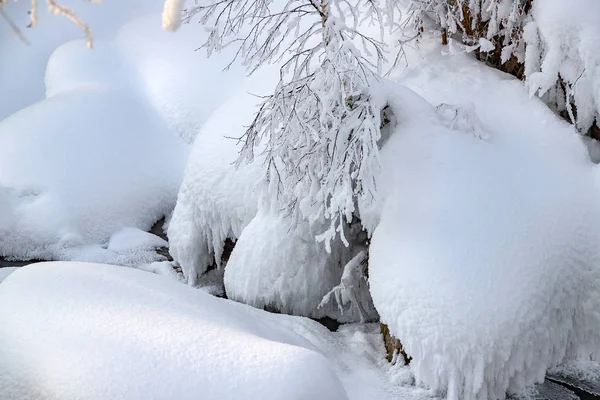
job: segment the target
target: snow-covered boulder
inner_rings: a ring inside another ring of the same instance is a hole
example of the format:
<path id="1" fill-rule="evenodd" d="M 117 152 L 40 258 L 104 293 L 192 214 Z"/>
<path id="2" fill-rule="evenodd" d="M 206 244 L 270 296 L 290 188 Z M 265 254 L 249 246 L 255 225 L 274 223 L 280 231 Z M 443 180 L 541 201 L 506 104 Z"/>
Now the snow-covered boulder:
<path id="1" fill-rule="evenodd" d="M 319 318 L 327 316 L 340 321 L 351 322 L 360 321 L 361 317 L 360 312 L 345 294 L 339 305 L 332 295 L 331 300 L 321 305 L 322 300 L 335 286 L 340 284 L 344 266 L 353 256 L 351 249 L 345 247 L 339 239 L 333 242 L 331 254 L 327 252 L 323 243 L 316 241 L 315 237 L 326 229 L 325 224 L 311 226 L 304 220 L 295 225 L 291 219 L 261 210 L 244 229 L 238 240 L 225 269 L 224 280 L 225 288 L 228 298 L 257 307 L 288 314 Z M 373 318 L 376 314 L 372 307 L 365 282 L 361 287 L 352 288 L 364 303 L 364 319 Z"/>
<path id="2" fill-rule="evenodd" d="M 257 212 L 263 166 L 260 159 L 251 164 L 236 169 L 234 164 L 238 156 L 241 144 L 235 138 L 241 137 L 245 131 L 245 127 L 251 122 L 259 101 L 256 94 L 267 94 L 269 90 L 276 82 L 278 77 L 276 69 L 266 68 L 252 76 L 237 93 L 212 114 L 196 138 L 188 162 L 172 219 L 169 224 L 168 233 L 171 255 L 181 266 L 190 283 L 195 284 L 197 277 L 216 261 L 219 266 L 226 238 L 237 239 L 246 225 L 253 219 Z"/>
<path id="3" fill-rule="evenodd" d="M 344 400 L 348 397 L 331 363 L 313 347 L 307 336 L 317 331 L 327 336 L 327 330 L 310 320 L 275 315 L 215 297 L 160 276 L 129 268 L 78 263 L 39 263 L 22 268 L 0 284 L 0 386 L 3 398 L 12 399 L 34 398 L 38 400 L 113 399 L 141 400 L 154 399 L 240 399 L 257 400 L 304 399 Z"/>
<path id="4" fill-rule="evenodd" d="M 0 121 L 0 185 L 12 208 L 10 223 L 0 225 L 0 255 L 23 259 L 74 259 L 110 262 L 111 254 L 99 259 L 97 255 L 88 257 L 86 246 L 93 246 L 93 252 L 101 252 L 111 236 L 123 228 L 132 227 L 147 230 L 157 221 L 173 209 L 188 150 L 179 138 L 169 135 L 163 122 L 152 114 L 135 96 L 125 90 L 104 88 L 83 88 L 58 94 Z"/>
<path id="5" fill-rule="evenodd" d="M 227 48 L 208 57 L 204 49 L 196 50 L 205 40 L 208 33 L 201 24 L 183 24 L 176 33 L 166 32 L 161 25 L 159 16 L 152 15 L 133 20 L 121 28 L 113 44 L 120 52 L 124 61 L 129 65 L 132 72 L 129 77 L 131 83 L 150 105 L 155 112 L 165 120 L 169 129 L 191 144 L 212 112 L 238 91 L 245 79 L 246 73 L 243 67 L 236 62 L 225 70 L 235 57 L 234 48 Z"/>
<path id="6" fill-rule="evenodd" d="M 435 113 L 435 108 L 415 99 L 415 95 L 396 88 L 397 109 L 404 111 L 393 134 L 382 151 L 384 175 L 378 185 L 388 188 L 378 225 L 373 234 L 369 260 L 370 286 L 377 311 L 412 358 L 411 366 L 418 381 L 447 392 L 449 399 L 479 399 L 500 398 L 543 380 L 546 371 L 568 357 L 599 357 L 600 343 L 600 250 L 596 240 L 600 236 L 599 171 L 590 161 L 584 145 L 571 126 L 558 118 L 539 100 L 530 98 L 520 82 L 459 55 L 447 57 L 426 57 L 427 65 L 415 65 L 401 80 L 434 104 L 466 104 L 478 118 L 481 126 L 456 128 Z"/>

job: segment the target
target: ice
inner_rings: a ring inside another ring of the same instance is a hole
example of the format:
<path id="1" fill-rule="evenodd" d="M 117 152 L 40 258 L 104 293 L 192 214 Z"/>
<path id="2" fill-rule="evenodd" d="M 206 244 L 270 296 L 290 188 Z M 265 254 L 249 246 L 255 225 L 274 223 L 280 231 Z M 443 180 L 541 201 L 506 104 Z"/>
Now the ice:
<path id="1" fill-rule="evenodd" d="M 410 357 L 417 381 L 445 391 L 449 399 L 475 399 L 504 398 L 506 392 L 517 392 L 543 379 L 546 372 L 567 357 L 599 357 L 600 319 L 596 311 L 600 305 L 600 253 L 595 243 L 600 221 L 598 210 L 598 169 L 590 160 L 585 146 L 571 126 L 559 119 L 539 100 L 530 98 L 520 82 L 462 55 L 436 56 L 440 49 L 433 49 L 423 63 L 414 65 L 398 79 L 434 105 L 451 104 L 474 110 L 486 135 L 473 134 L 472 130 L 449 130 L 431 106 L 404 89 L 390 87 L 393 108 L 400 111 L 398 125 L 382 151 L 383 175 L 377 186 L 385 188 L 380 222 L 373 234 L 369 263 L 370 288 L 377 310 L 394 335 L 400 339 Z"/>
<path id="2" fill-rule="evenodd" d="M 237 239 L 246 225 L 253 219 L 257 212 L 262 180 L 262 159 L 238 169 L 234 166 L 240 148 L 238 138 L 242 136 L 248 123 L 250 123 L 259 101 L 258 95 L 264 95 L 277 83 L 278 73 L 276 68 L 266 68 L 249 78 L 236 94 L 212 114 L 196 138 L 186 169 L 171 222 L 168 229 L 171 254 L 180 265 L 191 284 L 195 284 L 200 274 L 204 273 L 209 266 L 215 263 L 220 264 L 225 238 Z"/>
<path id="3" fill-rule="evenodd" d="M 167 278 L 134 269 L 94 264 L 61 262 L 32 264 L 19 270 L 0 285 L 0 385 L 4 398 L 48 400 L 59 398 L 63 400 L 124 398 L 131 400 L 172 398 L 181 399 L 277 399 L 423 400 L 434 398 L 431 392 L 411 385 L 412 377 L 407 367 L 391 368 L 385 360 L 377 325 L 346 325 L 334 334 L 318 323 L 305 318 L 273 314 L 231 301 L 217 298 Z"/>
<path id="4" fill-rule="evenodd" d="M 260 211 L 244 229 L 238 240 L 225 269 L 224 280 L 227 297 L 256 307 L 293 315 L 305 316 L 318 319 L 327 316 L 339 321 L 356 322 L 361 318 L 359 310 L 345 296 L 339 305 L 333 299 L 323 306 L 319 306 L 324 296 L 341 281 L 344 264 L 351 259 L 352 252 L 338 240 L 332 243 L 332 252 L 328 254 L 323 243 L 315 241 L 315 236 L 325 229 L 324 223 L 311 226 L 303 220 L 294 226 L 294 220 L 266 211 Z M 372 319 L 377 316 L 371 305 L 371 309 L 365 312 L 365 319 Z M 366 296 L 367 289 L 366 282 L 362 288 L 356 288 L 358 295 Z M 369 307 L 369 301 L 364 306 Z"/>

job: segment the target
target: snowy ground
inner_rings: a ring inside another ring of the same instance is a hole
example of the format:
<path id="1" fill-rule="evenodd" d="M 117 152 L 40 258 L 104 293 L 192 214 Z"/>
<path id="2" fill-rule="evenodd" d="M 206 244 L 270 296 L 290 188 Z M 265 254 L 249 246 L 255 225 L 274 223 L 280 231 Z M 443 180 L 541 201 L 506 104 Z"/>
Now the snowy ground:
<path id="1" fill-rule="evenodd" d="M 12 37 L 0 36 L 0 46 L 16 56 L 0 58 L 0 90 L 15 94 L 0 97 L 0 268 L 3 258 L 62 260 L 0 271 L 0 398 L 72 399 L 225 398 L 309 398 L 365 400 L 494 397 L 542 381 L 548 369 L 569 356 L 599 353 L 597 239 L 600 216 L 596 210 L 599 173 L 575 131 L 538 100 L 530 98 L 523 84 L 462 54 L 449 54 L 429 37 L 421 41 L 419 51 L 407 49 L 408 68 L 393 72 L 387 94 L 400 122 L 382 149 L 381 203 L 361 215 L 374 232 L 370 258 L 371 292 L 382 319 L 401 338 L 413 361 L 410 367 L 389 364 L 385 359 L 378 324 L 347 324 L 332 332 L 310 319 L 274 314 L 207 294 L 223 294 L 223 269 L 199 278 L 221 256 L 225 239 L 240 239 L 224 281 L 231 298 L 261 308 L 275 306 L 284 312 L 322 318 L 339 310 L 318 308 L 321 297 L 341 280 L 341 269 L 324 279 L 313 272 L 328 262 L 318 250 L 309 228 L 289 241 L 289 221 L 260 211 L 258 164 L 237 171 L 231 167 L 239 148 L 231 137 L 239 137 L 254 111 L 255 94 L 266 94 L 278 75 L 266 68 L 248 80 L 240 68 L 222 72 L 231 52 L 208 59 L 194 48 L 206 34 L 199 26 L 186 26 L 174 36 L 160 30 L 160 0 L 130 0 L 116 12 L 117 5 L 84 5 L 80 16 L 97 27 L 95 51 L 86 51 L 79 31 L 65 21 L 45 17 L 37 30 L 26 31 L 33 46 L 27 47 Z M 571 361 L 550 371 L 550 378 L 582 393 L 599 391 L 600 370 L 594 362 Z M 169 243 L 149 231 L 155 222 L 174 212 L 169 229 L 171 251 L 183 274 L 155 252 Z M 547 381 L 518 399 L 572 399 L 574 393 Z M 24 2 L 5 7 L 18 24 L 27 19 Z M 142 270 L 83 262 L 136 266 Z M 354 309 L 347 320 L 359 320 Z"/>
<path id="2" fill-rule="evenodd" d="M 385 359 L 377 324 L 344 326 L 334 334 L 318 323 L 305 318 L 273 314 L 227 300 L 219 299 L 161 276 L 128 268 L 100 265 L 69 263 L 40 263 L 28 266 L 12 274 L 0 284 L 0 387 L 7 398 L 64 399 L 104 399 L 108 398 L 147 399 L 154 398 L 203 399 L 329 399 L 382 400 L 434 398 L 430 391 L 414 387 L 410 371 L 405 367 L 391 367 Z M 37 334 L 44 331 L 43 339 Z"/>

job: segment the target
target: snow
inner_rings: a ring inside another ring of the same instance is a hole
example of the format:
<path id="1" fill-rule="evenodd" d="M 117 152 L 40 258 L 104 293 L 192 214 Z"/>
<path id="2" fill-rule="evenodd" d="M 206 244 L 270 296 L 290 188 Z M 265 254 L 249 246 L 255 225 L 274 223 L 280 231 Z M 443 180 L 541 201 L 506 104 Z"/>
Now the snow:
<path id="1" fill-rule="evenodd" d="M 244 76 L 242 69 L 234 66 L 226 73 L 221 71 L 234 56 L 230 51 L 209 60 L 205 53 L 193 51 L 205 33 L 199 25 L 187 25 L 174 36 L 161 30 L 158 10 L 150 5 L 139 8 L 139 15 L 130 15 L 128 7 L 138 3 L 133 0 L 118 11 L 116 18 L 96 35 L 94 50 L 89 52 L 83 40 L 65 41 L 61 28 L 49 35 L 55 39 L 40 42 L 40 57 L 35 58 L 19 47 L 15 53 L 37 64 L 45 64 L 43 52 L 58 46 L 49 57 L 44 78 L 46 98 L 0 121 L 0 205 L 2 209 L 0 217 L 0 255 L 24 259 L 73 260 L 131 265 L 139 265 L 162 260 L 154 251 L 157 237 L 145 236 L 146 243 L 138 242 L 138 248 L 116 249 L 109 245 L 109 238 L 122 229 L 148 230 L 155 221 L 172 212 L 188 155 L 187 143 L 192 141 L 207 117 L 237 89 Z M 38 99 L 37 83 L 40 76 L 34 74 L 26 79 L 14 79 L 22 85 L 17 91 L 28 94 L 21 105 Z M 18 5 L 10 5 L 6 11 L 18 10 Z"/>
<path id="2" fill-rule="evenodd" d="M 429 391 L 412 387 L 410 371 L 405 367 L 392 369 L 384 359 L 376 325 L 348 325 L 335 334 L 313 321 L 303 318 L 272 314 L 227 300 L 217 298 L 160 276 L 129 268 L 79 263 L 56 262 L 32 264 L 19 270 L 0 285 L 0 385 L 6 398 L 69 399 L 85 398 L 90 400 L 112 398 L 143 399 L 154 398 L 201 399 L 315 399 L 388 400 L 401 398 L 411 400 L 433 398 Z"/>
<path id="3" fill-rule="evenodd" d="M 91 259 L 98 261 L 98 255 L 83 255 L 90 252 L 84 246 L 94 245 L 93 253 L 102 252 L 100 245 L 106 243 L 113 234 L 124 228 L 132 227 L 147 230 L 157 221 L 173 209 L 187 151 L 184 144 L 169 134 L 163 122 L 154 116 L 133 94 L 116 89 L 84 87 L 57 95 L 24 109 L 0 122 L 0 186 L 4 186 L 11 199 L 13 220 L 9 225 L 0 226 L 0 254 L 20 259 Z"/>
<path id="4" fill-rule="evenodd" d="M 44 78 L 47 63 L 53 51 L 61 45 L 70 41 L 84 39 L 84 32 L 64 17 L 47 14 L 45 3 L 39 5 L 39 24 L 33 29 L 25 29 L 29 22 L 28 10 L 32 7 L 30 1 L 20 1 L 7 3 L 3 9 L 22 31 L 30 44 L 27 45 L 11 34 L 4 20 L 0 26 L 0 48 L 9 55 L 0 58 L 0 87 L 4 93 L 10 93 L 10 96 L 0 96 L 0 120 L 21 109 L 43 99 L 45 91 Z M 79 17 L 91 27 L 95 41 L 111 40 L 119 28 L 128 21 L 154 13 L 156 24 L 160 27 L 160 13 L 164 0 L 118 0 L 105 1 L 101 4 L 76 0 L 68 1 L 61 2 L 74 9 Z"/>
<path id="5" fill-rule="evenodd" d="M 567 2 L 559 0 L 548 0 L 533 3 L 531 13 L 534 19 L 526 29 L 525 39 L 527 44 L 526 66 L 527 84 L 532 94 L 538 92 L 541 96 L 554 89 L 562 81 L 567 90 L 563 95 L 576 106 L 576 111 L 570 109 L 568 114 L 582 132 L 586 132 L 596 119 L 600 119 L 600 56 L 598 52 L 598 40 L 600 36 L 600 27 L 597 22 L 600 14 L 600 3 L 594 0 L 575 0 Z M 564 108 L 565 98 L 559 100 L 559 104 Z"/>
<path id="6" fill-rule="evenodd" d="M 388 86 L 394 111 L 399 110 L 398 125 L 382 151 L 383 175 L 377 185 L 385 188 L 379 226 L 374 231 L 370 248 L 369 273 L 371 293 L 382 320 L 401 341 L 410 357 L 416 380 L 447 393 L 448 399 L 473 399 L 504 398 L 506 391 L 517 392 L 543 379 L 546 370 L 559 364 L 566 357 L 597 357 L 600 343 L 599 293 L 600 271 L 597 266 L 600 254 L 595 242 L 600 224 L 597 208 L 599 171 L 590 160 L 585 146 L 569 125 L 554 115 L 540 100 L 530 99 L 519 81 L 487 67 L 464 55 L 442 56 L 435 46 L 398 79 L 433 105 L 446 104 L 474 111 L 479 125 L 469 129 L 450 129 L 434 108 L 405 88 Z"/>
<path id="7" fill-rule="evenodd" d="M 12 273 L 19 269 L 19 267 L 6 267 L 4 268 L 0 268 L 0 284 L 5 279 Z"/>
<path id="8" fill-rule="evenodd" d="M 196 50 L 208 34 L 200 24 L 184 24 L 175 34 L 164 32 L 154 15 L 132 20 L 121 28 L 116 36 L 114 44 L 132 73 L 127 77 L 137 91 L 166 122 L 170 130 L 176 133 L 188 143 L 192 143 L 204 123 L 216 109 L 239 90 L 245 79 L 245 70 L 237 64 L 233 64 L 227 71 L 223 71 L 234 58 L 235 53 L 231 48 L 208 58 L 205 49 Z"/>
<path id="9" fill-rule="evenodd" d="M 319 308 L 322 299 L 333 287 L 340 283 L 345 259 L 349 259 L 350 251 L 339 240 L 333 243 L 332 253 L 327 252 L 323 243 L 317 242 L 314 237 L 325 229 L 322 223 L 311 226 L 305 221 L 301 221 L 295 227 L 293 220 L 265 211 L 260 211 L 244 229 L 237 242 L 225 269 L 224 280 L 225 288 L 228 298 L 263 309 L 318 319 L 327 316 L 343 322 L 356 322 L 360 320 L 360 313 L 348 299 L 341 306 L 341 313 L 335 300 Z M 369 317 L 377 314 L 371 308 Z"/>
<path id="10" fill-rule="evenodd" d="M 225 238 L 237 239 L 257 213 L 262 179 L 262 167 L 260 159 L 239 169 L 234 167 L 240 147 L 237 138 L 241 137 L 256 110 L 256 106 L 259 102 L 257 95 L 265 95 L 278 79 L 277 70 L 273 68 L 266 68 L 257 72 L 244 83 L 237 93 L 213 113 L 198 135 L 191 151 L 173 215 L 168 228 L 171 255 L 179 264 L 191 284 L 196 284 L 199 275 L 205 272 L 208 267 L 214 263 L 220 264 Z"/>

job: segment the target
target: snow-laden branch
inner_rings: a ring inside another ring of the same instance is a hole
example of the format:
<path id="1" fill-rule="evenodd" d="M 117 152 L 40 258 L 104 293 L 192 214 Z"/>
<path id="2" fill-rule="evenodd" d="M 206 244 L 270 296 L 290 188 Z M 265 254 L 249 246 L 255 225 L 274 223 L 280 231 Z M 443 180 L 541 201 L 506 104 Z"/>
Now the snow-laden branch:
<path id="1" fill-rule="evenodd" d="M 45 0 L 48 12 L 57 15 L 65 17 L 81 29 L 85 34 L 87 48 L 93 48 L 93 36 L 90 27 L 78 17 L 74 10 L 59 3 L 55 0 Z M 14 34 L 20 38 L 24 43 L 29 43 L 19 28 L 8 16 L 3 9 L 9 2 L 9 0 L 0 0 L 0 15 L 9 25 Z M 30 17 L 30 23 L 28 27 L 33 28 L 39 23 L 39 7 L 38 0 L 31 0 Z M 84 0 L 88 2 L 100 3 L 102 0 Z M 15 3 L 21 0 L 14 0 Z"/>
<path id="2" fill-rule="evenodd" d="M 366 0 L 289 0 L 278 3 L 267 0 L 215 0 L 186 10 L 186 21 L 196 17 L 211 31 L 204 46 L 209 53 L 230 45 L 237 46 L 236 58 L 252 72 L 271 62 L 281 66 L 279 83 L 274 93 L 263 100 L 258 112 L 242 138 L 244 145 L 237 163 L 253 162 L 256 144 L 266 140 L 265 178 L 269 183 L 270 198 L 275 206 L 290 214 L 298 212 L 309 221 L 330 220 L 330 228 L 317 238 L 325 241 L 328 251 L 330 242 L 339 232 L 345 242 L 342 228 L 344 220 L 349 221 L 360 213 L 361 207 L 370 205 L 376 197 L 375 177 L 379 168 L 378 140 L 380 136 L 381 110 L 384 105 L 379 103 L 376 90 L 386 52 L 380 38 L 371 37 L 360 30 L 366 19 L 380 26 L 380 34 L 387 23 L 385 16 L 393 14 L 380 3 Z"/>

